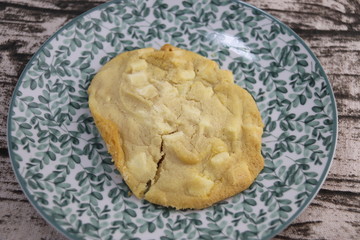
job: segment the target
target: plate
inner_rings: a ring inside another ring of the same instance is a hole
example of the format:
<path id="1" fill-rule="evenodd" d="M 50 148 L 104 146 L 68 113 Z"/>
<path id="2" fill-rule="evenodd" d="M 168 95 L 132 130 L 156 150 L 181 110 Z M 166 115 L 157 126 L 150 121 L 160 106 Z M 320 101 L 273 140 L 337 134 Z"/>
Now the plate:
<path id="1" fill-rule="evenodd" d="M 269 239 L 284 229 L 303 211 L 317 193 L 327 174 L 333 157 L 337 136 L 337 114 L 334 97 L 330 84 L 320 64 L 312 52 L 296 34 L 281 22 L 261 10 L 242 2 L 211 0 L 197 1 L 193 0 L 183 1 L 179 4 L 169 0 L 112 1 L 99 6 L 74 19 L 51 37 L 30 60 L 19 80 L 12 99 L 8 120 L 8 135 L 9 151 L 14 171 L 21 186 L 32 204 L 48 222 L 70 239 Z M 150 47 L 159 48 L 164 42 L 202 54 L 218 62 L 222 68 L 232 70 L 237 83 L 252 94 L 260 110 L 265 124 L 262 151 L 265 158 L 265 168 L 248 190 L 204 210 L 179 211 L 154 205 L 129 195 L 129 190 L 112 164 L 111 159 L 89 113 L 87 88 L 94 74 L 108 61 L 119 53 L 137 48 Z"/>

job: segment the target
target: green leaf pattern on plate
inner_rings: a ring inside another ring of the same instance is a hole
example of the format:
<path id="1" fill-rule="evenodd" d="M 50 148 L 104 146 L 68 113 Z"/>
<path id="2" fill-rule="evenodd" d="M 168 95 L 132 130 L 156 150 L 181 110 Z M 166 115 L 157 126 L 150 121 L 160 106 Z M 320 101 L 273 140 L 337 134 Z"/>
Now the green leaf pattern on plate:
<path id="1" fill-rule="evenodd" d="M 189 0 L 176 5 L 170 1 L 138 1 L 114 1 L 78 18 L 75 22 L 69 24 L 41 48 L 29 64 L 14 98 L 11 113 L 11 158 L 22 183 L 28 191 L 36 205 L 43 210 L 48 220 L 76 239 L 213 239 L 261 239 L 270 237 L 279 231 L 299 209 L 303 208 L 318 188 L 324 166 L 331 158 L 329 150 L 334 147 L 335 109 L 326 77 L 317 62 L 293 34 L 286 27 L 259 11 L 239 2 L 230 1 L 206 0 L 201 1 Z M 218 62 L 223 68 L 232 70 L 239 85 L 247 89 L 256 100 L 266 126 L 263 137 L 263 154 L 265 158 L 265 168 L 254 183 L 248 190 L 214 206 L 200 211 L 177 211 L 157 206 L 128 195 L 129 190 L 119 175 L 94 124 L 88 109 L 87 88 L 93 76 L 99 68 L 120 52 L 146 47 L 160 47 L 165 42 L 197 52 Z"/>

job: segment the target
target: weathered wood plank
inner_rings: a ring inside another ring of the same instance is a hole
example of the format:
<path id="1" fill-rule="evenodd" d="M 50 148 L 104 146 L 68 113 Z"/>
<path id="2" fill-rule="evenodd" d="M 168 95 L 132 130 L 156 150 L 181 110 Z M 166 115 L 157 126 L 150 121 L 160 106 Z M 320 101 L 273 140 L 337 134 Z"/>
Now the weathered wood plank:
<path id="1" fill-rule="evenodd" d="M 257 0 L 247 0 L 245 1 L 268 12 L 288 24 L 293 28 L 307 29 L 311 30 L 315 29 L 322 30 L 360 30 L 360 25 L 359 18 L 360 6 L 359 2 L 355 0 L 327 1 L 320 1 L 312 0 L 308 1 L 304 0 L 290 0 L 282 1 L 280 5 L 278 0 L 265 1 Z M 9 7 L 25 9 L 26 8 L 34 12 L 41 11 L 53 14 L 74 14 L 78 15 L 86 10 L 106 1 L 85 1 L 55 0 L 53 1 L 49 0 L 41 1 L 9 0 L 1 3 L 5 7 Z"/>
<path id="2" fill-rule="evenodd" d="M 331 191 L 329 192 L 322 190 L 304 212 L 284 231 L 278 235 L 275 239 L 303 239 L 301 240 L 310 239 L 357 239 L 360 233 L 359 228 L 360 222 L 358 217 L 359 215 L 359 209 L 355 206 L 344 206 L 343 202 L 349 200 L 348 196 L 336 193 Z M 360 195 L 353 198 L 355 202 L 360 200 Z"/>
<path id="3" fill-rule="evenodd" d="M 359 14 L 360 10 L 360 3 L 356 0 L 347 0 L 335 1 L 331 0 L 327 1 L 307 0 L 286 0 L 280 2 L 276 0 L 265 1 L 259 0 L 248 0 L 250 1 L 245 1 L 271 14 L 290 26 L 291 28 L 296 29 L 316 30 L 329 31 L 334 30 L 339 31 L 356 30 L 360 30 Z"/>
<path id="4" fill-rule="evenodd" d="M 27 9 L 33 12 L 42 12 L 61 15 L 71 14 L 78 15 L 86 11 L 108 1 L 104 0 L 85 0 L 81 1 L 81 0 L 77 1 L 65 0 L 34 0 L 30 1 L 24 0 L 7 0 L 5 1 L 0 1 L 0 3 L 4 8 L 8 7 L 12 7 L 20 9 Z"/>
<path id="5" fill-rule="evenodd" d="M 1 234 L 0 239 L 37 239 L 50 240 L 55 239 L 60 240 L 64 240 L 66 239 L 63 235 L 53 228 L 43 219 L 31 205 L 27 200 L 20 202 L 8 201 L 0 200 L 0 230 Z M 6 211 L 1 210 L 6 208 Z"/>

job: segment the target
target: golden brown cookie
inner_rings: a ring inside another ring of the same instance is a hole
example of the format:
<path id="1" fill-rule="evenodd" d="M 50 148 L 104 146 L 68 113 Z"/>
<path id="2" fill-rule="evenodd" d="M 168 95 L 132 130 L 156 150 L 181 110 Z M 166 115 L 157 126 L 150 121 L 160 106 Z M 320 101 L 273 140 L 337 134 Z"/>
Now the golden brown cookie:
<path id="1" fill-rule="evenodd" d="M 167 44 L 159 50 L 148 48 L 122 53 L 106 64 L 93 79 L 89 88 L 89 106 L 98 128 L 118 169 L 131 190 L 139 198 L 144 198 L 153 203 L 180 209 L 190 208 L 201 209 L 234 195 L 248 188 L 265 165 L 261 152 L 261 138 L 263 130 L 263 124 L 255 102 L 249 93 L 234 83 L 233 76 L 230 71 L 220 69 L 216 63 L 195 53 L 177 48 Z"/>

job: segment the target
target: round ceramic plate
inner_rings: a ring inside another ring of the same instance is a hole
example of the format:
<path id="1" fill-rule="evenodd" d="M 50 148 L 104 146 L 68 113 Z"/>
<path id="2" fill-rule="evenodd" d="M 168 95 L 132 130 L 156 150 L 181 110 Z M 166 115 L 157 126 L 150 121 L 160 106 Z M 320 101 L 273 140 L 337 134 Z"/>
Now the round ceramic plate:
<path id="1" fill-rule="evenodd" d="M 292 222 L 315 196 L 326 176 L 334 154 L 337 132 L 337 114 L 333 93 L 323 70 L 315 56 L 298 36 L 282 23 L 262 11 L 242 2 L 211 0 L 190 0 L 175 4 L 169 0 L 130 1 L 115 1 L 104 4 L 76 18 L 53 35 L 32 58 L 19 79 L 11 104 L 8 121 L 8 139 L 11 159 L 16 176 L 29 200 L 47 221 L 70 239 L 270 239 Z M 265 168 L 248 190 L 204 210 L 179 211 L 154 205 L 129 195 L 129 190 L 114 166 L 89 112 L 87 88 L 93 76 L 106 62 L 119 53 L 137 48 L 150 47 L 158 48 L 167 43 L 199 53 L 218 62 L 222 68 L 232 70 L 235 76 L 236 83 L 248 90 L 256 100 L 266 126 L 264 130 L 262 153 L 265 158 Z"/>

